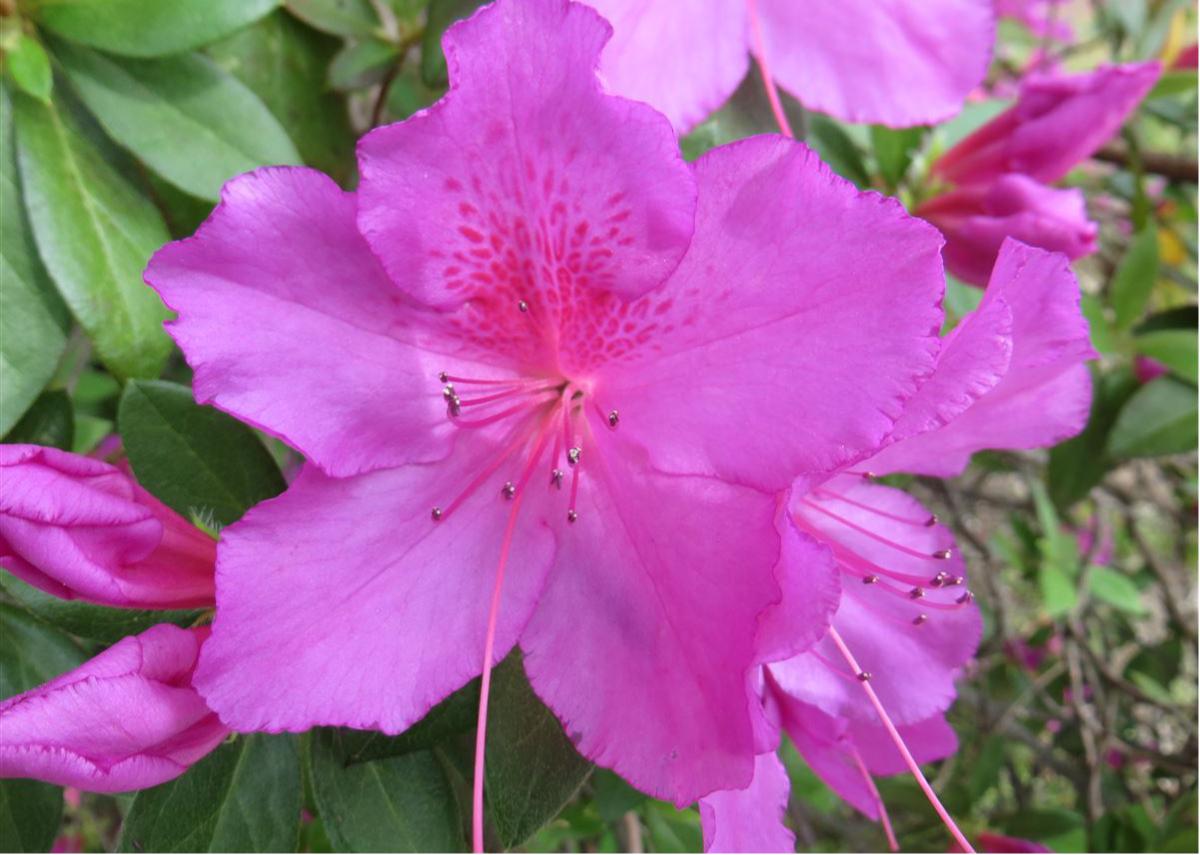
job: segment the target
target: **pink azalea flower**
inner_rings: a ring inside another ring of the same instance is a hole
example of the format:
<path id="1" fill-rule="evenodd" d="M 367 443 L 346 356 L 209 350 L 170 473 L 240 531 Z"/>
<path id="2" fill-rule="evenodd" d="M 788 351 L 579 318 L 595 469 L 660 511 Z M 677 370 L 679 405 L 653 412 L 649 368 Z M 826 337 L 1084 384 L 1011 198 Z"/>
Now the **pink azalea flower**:
<path id="1" fill-rule="evenodd" d="M 1133 364 L 1134 375 L 1140 383 L 1145 384 L 1169 372 L 1166 365 L 1155 359 L 1141 355 L 1136 355 Z"/>
<path id="2" fill-rule="evenodd" d="M 670 123 L 649 107 L 604 93 L 593 73 L 609 29 L 593 10 L 561 0 L 501 0 L 446 33 L 451 90 L 440 103 L 405 122 L 374 131 L 359 144 L 362 185 L 351 195 L 310 169 L 268 169 L 235 179 L 196 237 L 167 246 L 153 258 L 145 277 L 179 315 L 169 328 L 194 369 L 196 396 L 290 442 L 311 461 L 287 491 L 224 530 L 218 552 L 218 614 L 195 678 L 208 703 L 236 730 L 302 731 L 320 723 L 401 732 L 482 670 L 485 704 L 490 667 L 519 643 L 533 688 L 560 718 L 582 753 L 650 793 L 684 805 L 714 790 L 750 784 L 756 756 L 753 709 L 744 678 L 758 660 L 760 619 L 773 648 L 792 655 L 823 632 L 836 596 L 817 601 L 793 629 L 771 621 L 783 592 L 836 586 L 832 568 L 782 512 L 791 485 L 817 482 L 875 452 L 934 363 L 942 286 L 937 233 L 891 200 L 857 191 L 796 142 L 764 136 L 716 149 L 693 165 L 682 162 Z"/>
<path id="3" fill-rule="evenodd" d="M 981 630 L 979 614 L 966 584 L 966 569 L 951 532 L 922 505 L 899 490 L 875 484 L 862 475 L 904 471 L 951 477 L 965 468 L 972 452 L 986 448 L 1028 448 L 1052 445 L 1083 429 L 1090 409 L 1091 383 L 1085 361 L 1095 357 L 1080 308 L 1078 287 L 1063 257 L 1010 241 L 1005 242 L 983 302 L 943 341 L 936 367 L 897 422 L 892 443 L 875 456 L 806 491 L 794 491 L 790 507 L 797 526 L 827 548 L 844 582 L 831 633 L 811 648 L 780 662 L 769 656 L 762 693 L 766 719 L 787 732 L 806 761 L 843 798 L 870 817 L 880 819 L 894 845 L 886 814 L 871 777 L 912 770 L 901 752 L 907 750 L 915 764 L 943 758 L 954 752 L 957 744 L 942 715 L 955 698 L 954 678 L 974 654 Z M 708 799 L 707 848 L 720 851 L 715 842 L 768 821 L 764 812 L 780 798 L 777 778 L 753 782 L 750 790 Z M 776 820 L 775 842 L 787 849 L 791 842 Z M 870 704 L 864 704 L 863 686 L 871 687 Z M 759 744 L 775 748 L 770 736 Z"/>
<path id="4" fill-rule="evenodd" d="M 217 547 L 213 539 L 154 498 L 121 469 L 92 458 L 34 445 L 0 445 L 0 473 L 5 487 L 0 497 L 0 564 L 24 581 L 55 596 L 118 607 L 169 608 L 208 606 L 214 603 L 214 565 Z"/>
<path id="5" fill-rule="evenodd" d="M 0 778 L 28 777 L 94 792 L 120 792 L 153 786 L 176 777 L 216 747 L 229 733 L 192 686 L 192 672 L 208 628 L 187 630 L 162 623 L 136 636 L 128 637 L 77 668 L 41 686 L 0 703 Z"/>
<path id="6" fill-rule="evenodd" d="M 991 853 L 1050 853 L 1054 851 L 1040 842 L 1025 839 L 1007 836 L 989 832 L 981 832 L 977 837 L 981 851 Z"/>
<path id="7" fill-rule="evenodd" d="M 957 113 L 968 93 L 983 79 L 991 55 L 995 18 L 990 0 L 726 0 L 695 0 L 685 3 L 668 0 L 586 0 L 612 22 L 615 34 L 602 55 L 600 71 L 612 92 L 646 102 L 662 111 L 680 131 L 689 131 L 733 94 L 749 68 L 748 52 L 769 54 L 775 80 L 808 108 L 849 120 L 901 127 L 939 122 Z"/>
<path id="8" fill-rule="evenodd" d="M 987 282 L 998 249 L 1005 236 L 1076 258 L 1095 252 L 1098 227 L 1088 219 L 1082 195 L 1078 191 L 1049 188 L 1110 139 L 1158 78 L 1159 64 L 1153 62 L 1120 66 L 1104 66 L 1088 74 L 1071 76 L 1057 73 L 1030 74 L 1023 80 L 1017 104 L 956 145 L 934 163 L 931 173 L 955 186 L 923 203 L 913 212 L 935 223 L 947 238 L 945 257 L 947 268 L 964 281 L 981 286 Z"/>

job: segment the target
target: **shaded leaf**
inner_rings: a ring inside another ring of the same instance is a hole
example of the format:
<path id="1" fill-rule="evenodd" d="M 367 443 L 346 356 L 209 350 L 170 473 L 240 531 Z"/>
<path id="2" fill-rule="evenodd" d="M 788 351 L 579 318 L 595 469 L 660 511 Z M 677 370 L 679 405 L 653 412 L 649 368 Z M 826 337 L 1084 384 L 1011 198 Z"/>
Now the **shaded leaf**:
<path id="1" fill-rule="evenodd" d="M 474 729 L 476 723 L 480 688 L 480 680 L 476 678 L 432 708 L 422 719 L 397 737 L 371 731 L 345 731 L 339 745 L 344 752 L 343 761 L 348 765 L 399 756 L 420 750 L 432 748 L 454 736 Z"/>
<path id="2" fill-rule="evenodd" d="M 1094 375 L 1093 386 L 1094 391 L 1090 415 L 1085 429 L 1078 435 L 1054 447 L 1050 453 L 1047 474 L 1047 489 L 1056 506 L 1065 509 L 1085 497 L 1110 469 L 1113 462 L 1107 451 L 1109 432 L 1123 405 L 1140 386 L 1130 370 Z"/>
<path id="3" fill-rule="evenodd" d="M 1198 381 L 1197 362 L 1197 331 L 1193 329 L 1166 329 L 1156 330 L 1137 336 L 1133 342 L 1139 353 L 1158 361 L 1182 378 L 1186 379 L 1194 384 Z"/>
<path id="4" fill-rule="evenodd" d="M 68 394 L 62 389 L 43 392 L 4 438 L 6 443 L 24 443 L 49 446 L 69 451 L 73 446 L 75 429 L 73 408 Z"/>
<path id="5" fill-rule="evenodd" d="M 869 129 L 877 167 L 888 188 L 895 189 L 907 172 L 915 153 L 922 143 L 927 129 L 923 127 L 896 129 L 875 125 Z"/>
<path id="6" fill-rule="evenodd" d="M 421 44 L 421 77 L 428 86 L 446 86 L 448 82 L 447 67 L 441 44 L 442 37 L 446 29 L 457 20 L 468 17 L 487 0 L 431 0 L 428 9 L 428 17 Z"/>
<path id="7" fill-rule="evenodd" d="M 835 121 L 824 115 L 813 113 L 808 116 L 808 141 L 828 165 L 837 173 L 862 188 L 869 186 L 870 179 L 866 169 L 861 151 L 842 127 Z"/>
<path id="8" fill-rule="evenodd" d="M 1168 376 L 1162 376 L 1143 386 L 1125 403 L 1117 417 L 1109 436 L 1107 448 L 1112 455 L 1119 458 L 1154 456 L 1186 452 L 1197 448 L 1197 392 L 1195 387 Z"/>
<path id="9" fill-rule="evenodd" d="M 400 59 L 396 45 L 380 40 L 370 39 L 346 46 L 334 59 L 329 70 L 329 85 L 335 89 L 345 91 L 361 88 L 378 82 L 386 75 L 389 68 Z"/>
<path id="10" fill-rule="evenodd" d="M 53 84 L 53 79 L 49 59 L 43 47 L 36 39 L 25 33 L 18 33 L 12 44 L 6 47 L 5 56 L 5 64 L 15 84 L 27 94 L 45 102 L 49 102 Z"/>
<path id="11" fill-rule="evenodd" d="M 1145 613 L 1146 609 L 1141 600 L 1139 588 L 1131 579 L 1113 568 L 1102 566 L 1092 566 L 1089 571 L 1088 581 L 1089 591 L 1093 597 L 1109 604 L 1122 611 L 1136 615 Z"/>
<path id="12" fill-rule="evenodd" d="M 1117 329 L 1127 329 L 1142 315 L 1156 281 L 1159 266 L 1157 228 L 1153 223 L 1144 228 L 1134 237 L 1113 276 L 1111 283 L 1111 300 L 1115 315 L 1115 325 Z"/>
<path id="13" fill-rule="evenodd" d="M 382 26 L 377 13 L 369 0 L 285 0 L 286 7 L 290 12 L 316 28 L 335 35 L 350 37 L 368 37 L 380 30 Z"/>

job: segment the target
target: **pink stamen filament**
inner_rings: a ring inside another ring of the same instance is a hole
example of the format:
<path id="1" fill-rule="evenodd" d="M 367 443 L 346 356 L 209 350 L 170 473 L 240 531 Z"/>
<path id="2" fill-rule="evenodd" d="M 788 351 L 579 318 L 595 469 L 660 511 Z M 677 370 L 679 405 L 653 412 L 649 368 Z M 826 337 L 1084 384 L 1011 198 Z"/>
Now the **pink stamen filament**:
<path id="1" fill-rule="evenodd" d="M 794 135 L 784 111 L 768 65 L 760 20 L 757 7 L 757 0 L 748 0 L 748 9 L 754 46 L 754 51 L 766 92 L 774 117 L 782 132 L 786 137 L 794 139 Z"/>
<path id="2" fill-rule="evenodd" d="M 528 435 L 524 429 L 525 425 L 518 425 L 513 432 L 513 438 L 488 464 L 441 512 L 440 520 L 444 521 L 489 478 L 501 467 L 518 448 L 526 443 Z"/>
<path id="3" fill-rule="evenodd" d="M 899 852 L 899 846 L 894 833 L 886 807 L 872 777 L 856 747 L 850 744 L 849 752 L 864 780 L 866 786 L 876 806 L 880 822 L 883 828 L 890 850 L 894 852 Z"/>
<path id="4" fill-rule="evenodd" d="M 885 511 L 855 500 L 823 487 L 815 488 L 817 492 L 836 500 L 850 505 L 884 518 L 916 527 L 924 528 L 931 527 L 931 523 L 936 523 L 936 517 L 928 516 L 921 520 L 917 520 Z"/>
<path id="5" fill-rule="evenodd" d="M 549 399 L 536 400 L 520 403 L 502 411 L 486 417 L 473 420 L 462 420 L 454 419 L 452 423 L 461 428 L 479 428 L 506 419 L 520 412 L 533 409 L 542 404 L 548 403 Z M 555 390 L 547 390 L 552 392 Z"/>
<path id="6" fill-rule="evenodd" d="M 480 853 L 484 852 L 483 829 L 483 802 L 487 717 L 496 627 L 504 577 L 518 514 L 524 494 L 524 488 L 545 447 L 549 431 L 550 420 L 548 417 L 543 423 L 534 449 L 519 480 L 521 486 L 515 493 L 502 541 L 486 628 L 475 749 L 472 812 L 472 828 L 473 852 Z"/>
<path id="7" fill-rule="evenodd" d="M 834 512 L 829 510 L 821 505 L 808 499 L 803 499 L 802 504 L 819 512 L 863 535 L 868 537 L 899 552 L 922 560 L 939 561 L 944 559 L 936 558 L 933 554 L 916 550 L 891 540 Z"/>
<path id="8" fill-rule="evenodd" d="M 522 387 L 545 384 L 546 380 L 537 378 L 480 379 L 462 377 L 447 375 L 443 375 L 438 378 L 444 383 L 456 383 L 462 385 L 492 385 Z"/>
<path id="9" fill-rule="evenodd" d="M 866 693 L 880 720 L 913 776 L 937 814 L 963 852 L 974 853 L 974 849 L 955 823 L 928 782 L 869 681 L 860 679 L 860 684 Z M 863 670 L 835 628 L 830 626 L 829 635 L 850 668 L 856 674 L 864 674 Z"/>
<path id="10" fill-rule="evenodd" d="M 556 391 L 560 384 L 551 384 L 536 388 L 524 387 L 515 388 L 485 396 L 470 399 L 460 398 L 459 404 L 461 407 L 476 406 L 521 395 L 534 395 L 549 391 Z"/>
<path id="11" fill-rule="evenodd" d="M 929 585 L 931 580 L 928 574 L 919 576 L 906 574 L 882 566 L 869 561 L 839 545 L 833 544 L 830 549 L 838 559 L 846 565 L 842 568 L 855 575 L 877 575 L 881 574 L 900 582 L 916 586 L 922 586 Z"/>

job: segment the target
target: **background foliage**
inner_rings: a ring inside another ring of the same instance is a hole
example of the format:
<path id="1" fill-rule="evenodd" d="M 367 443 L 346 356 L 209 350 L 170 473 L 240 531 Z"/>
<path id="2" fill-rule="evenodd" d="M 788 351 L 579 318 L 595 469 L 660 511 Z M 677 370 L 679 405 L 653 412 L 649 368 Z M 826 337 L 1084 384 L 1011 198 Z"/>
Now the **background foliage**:
<path id="1" fill-rule="evenodd" d="M 217 201 L 226 178 L 261 165 L 304 162 L 354 186 L 354 138 L 373 125 L 401 119 L 437 99 L 447 82 L 439 38 L 446 25 L 479 5 L 474 0 L 0 0 L 4 78 L 0 104 L 0 429 L 5 442 L 31 442 L 108 455 L 118 430 L 137 478 L 162 500 L 214 531 L 282 488 L 295 455 L 231 419 L 192 403 L 188 370 L 160 326 L 167 312 L 140 279 L 149 254 L 170 238 L 189 235 Z M 969 835 L 988 830 L 1037 840 L 1061 850 L 1196 851 L 1196 434 L 1197 410 L 1196 71 L 1168 72 L 1115 142 L 1071 175 L 1102 226 L 1100 253 L 1077 264 L 1099 361 L 1093 415 L 1085 433 L 1046 454 L 985 454 L 955 483 L 913 480 L 906 484 L 955 525 L 983 585 L 986 637 L 951 716 L 963 748 L 935 769 L 935 783 Z M 0 849 L 19 850 L 437 850 L 462 848 L 476 686 L 469 685 L 399 738 L 331 729 L 297 736 L 237 736 L 174 782 L 133 795 L 104 798 L 25 781 L 0 781 Z M 517 658 L 496 672 L 487 782 L 493 845 L 537 851 L 699 850 L 698 816 L 649 799 L 578 757 L 555 719 L 532 695 Z M 165 619 L 188 625 L 197 613 L 116 611 L 50 598 L 5 575 L 0 578 L 0 694 L 6 697 L 45 681 L 123 636 Z M 1047 49 L 1070 68 L 1173 55 L 1195 36 L 1195 8 L 1185 0 L 1081 0 L 1068 6 L 1077 37 L 1068 44 L 1043 44 L 1016 23 L 1002 23 L 988 89 L 1002 93 L 1037 50 Z M 904 131 L 849 126 L 788 104 L 795 126 L 836 170 L 859 185 L 918 200 L 931 158 L 1005 106 L 1003 98 L 984 97 L 942 127 Z M 840 802 L 785 748 L 794 787 L 790 815 L 802 850 L 879 849 L 881 832 Z M 731 102 L 682 142 L 688 158 L 734 138 L 774 129 L 753 71 Z M 945 838 L 912 781 L 899 777 L 879 785 L 906 847 L 944 852 Z M 971 310 L 979 292 L 951 281 L 946 304 L 954 317 Z M 1139 357 L 1153 357 L 1169 372 L 1145 383 L 1135 371 Z"/>

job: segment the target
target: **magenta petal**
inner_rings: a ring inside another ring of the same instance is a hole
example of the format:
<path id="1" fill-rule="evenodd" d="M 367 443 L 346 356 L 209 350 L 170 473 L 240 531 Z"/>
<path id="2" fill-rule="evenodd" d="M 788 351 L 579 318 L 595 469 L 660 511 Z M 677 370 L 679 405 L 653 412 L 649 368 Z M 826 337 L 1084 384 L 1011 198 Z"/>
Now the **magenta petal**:
<path id="1" fill-rule="evenodd" d="M 481 672 L 487 615 L 508 514 L 497 483 L 483 486 L 438 523 L 430 517 L 433 505 L 446 507 L 483 469 L 497 447 L 474 436 L 444 462 L 380 471 L 347 479 L 331 479 L 308 466 L 282 496 L 259 505 L 222 534 L 218 562 L 218 607 L 214 628 L 197 673 L 197 685 L 223 721 L 240 730 L 303 731 L 315 725 L 343 725 L 397 733 L 421 718 L 434 704 Z M 524 519 L 512 541 L 495 642 L 496 662 L 509 652 L 533 608 L 553 556 L 553 540 L 534 499 L 521 508 Z"/>
<path id="2" fill-rule="evenodd" d="M 825 167 L 804 145 L 765 135 L 716 148 L 695 164 L 700 196 L 695 238 L 680 267 L 645 310 L 654 335 L 626 359 L 603 366 L 598 394 L 633 425 L 653 426 L 660 436 L 648 443 L 656 465 L 669 471 L 709 474 L 766 489 L 787 489 L 797 474 L 817 480 L 878 446 L 933 363 L 941 317 L 939 303 L 944 285 L 937 232 L 927 224 L 907 215 L 896 201 L 859 191 Z"/>
<path id="3" fill-rule="evenodd" d="M 610 92 L 648 103 L 666 115 L 681 133 L 687 132 L 722 104 L 735 90 L 747 72 L 749 60 L 746 50 L 746 8 L 744 0 L 694 0 L 686 4 L 656 0 L 585 0 L 611 23 L 615 32 L 601 55 L 600 73 Z"/>
<path id="4" fill-rule="evenodd" d="M 223 741 L 228 732 L 191 686 L 191 673 L 207 629 L 184 630 L 164 623 L 120 642 L 78 668 L 46 684 L 0 703 L 0 778 L 29 777 L 95 792 L 119 792 L 153 786 L 178 776 Z"/>
<path id="5" fill-rule="evenodd" d="M 1078 285 L 1064 257 L 1008 240 L 1002 248 L 987 293 L 1001 295 L 1013 313 L 1013 351 L 1008 371 L 998 385 L 945 427 L 891 445 L 863 466 L 879 473 L 903 471 L 942 476 L 955 476 L 965 468 L 972 453 L 984 449 L 1026 449 L 1053 445 L 1079 432 L 1087 422 L 1091 399 L 1091 378 L 1085 362 L 1096 356 L 1090 342 L 1087 322 L 1080 310 Z"/>
<path id="6" fill-rule="evenodd" d="M 750 782 L 754 752 L 746 675 L 754 661 L 757 615 L 781 595 L 771 573 L 781 549 L 773 524 L 775 498 L 708 478 L 655 473 L 631 444 L 613 436 L 593 452 L 580 486 L 579 519 L 561 536 L 556 566 L 537 610 L 521 638 L 526 668 L 536 693 L 556 712 L 583 755 L 613 770 L 645 792 L 683 806 L 716 789 L 743 787 Z"/>
<path id="7" fill-rule="evenodd" d="M 846 120 L 902 127 L 939 122 L 958 112 L 967 94 L 982 81 L 992 53 L 994 14 L 989 0 L 759 0 L 767 59 L 777 81 L 809 108 Z"/>
<path id="8" fill-rule="evenodd" d="M 194 237 L 167 245 L 151 259 L 145 279 L 180 316 L 167 326 L 195 371 L 193 387 L 198 401 L 214 405 L 289 442 L 329 473 L 341 476 L 390 465 L 437 458 L 446 452 L 444 406 L 435 394 L 438 371 L 450 366 L 411 344 L 411 309 L 380 267 L 355 227 L 355 200 L 318 171 L 297 168 L 269 168 L 235 178 L 222 189 L 222 202 Z"/>
<path id="9" fill-rule="evenodd" d="M 759 754 L 755 762 L 754 778 L 748 788 L 740 790 L 725 790 L 714 793 L 700 800 L 700 807 L 705 852 L 795 852 L 795 838 L 784 822 L 790 790 L 790 782 L 783 764 L 774 752 Z"/>
<path id="10" fill-rule="evenodd" d="M 4 483 L 0 498 L 0 563 L 13 574 L 41 590 L 64 599 L 80 599 L 114 607 L 173 608 L 206 606 L 213 604 L 215 541 L 143 490 L 131 477 L 108 463 L 54 449 L 30 445 L 0 445 L 0 474 Z"/>
<path id="11" fill-rule="evenodd" d="M 362 231 L 399 287 L 423 302 L 444 307 L 474 300 L 541 303 L 540 296 L 555 297 L 559 283 L 635 297 L 659 284 L 679 262 L 691 236 L 696 191 L 668 121 L 648 106 L 604 93 L 594 71 L 611 29 L 593 9 L 561 0 L 532 0 L 491 5 L 446 32 L 444 42 L 451 78 L 451 90 L 438 104 L 406 121 L 375 130 L 360 141 Z"/>

